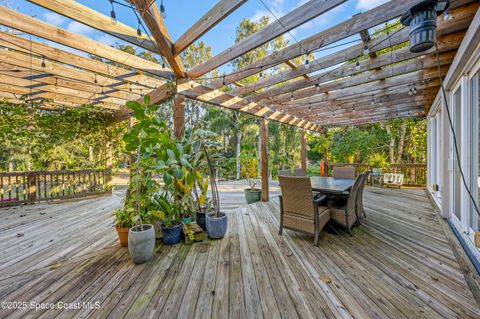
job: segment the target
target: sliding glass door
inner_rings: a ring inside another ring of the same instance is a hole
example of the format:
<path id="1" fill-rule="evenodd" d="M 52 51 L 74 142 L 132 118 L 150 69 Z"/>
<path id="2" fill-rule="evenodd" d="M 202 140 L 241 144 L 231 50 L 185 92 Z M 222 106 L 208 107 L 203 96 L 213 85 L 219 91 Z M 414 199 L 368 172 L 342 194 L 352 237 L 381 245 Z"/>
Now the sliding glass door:
<path id="1" fill-rule="evenodd" d="M 461 123 L 462 105 L 462 91 L 461 86 L 454 91 L 453 98 L 453 103 L 451 113 L 455 137 L 452 133 L 451 157 L 453 165 L 452 178 L 453 183 L 452 185 L 453 207 L 452 207 L 454 215 L 456 216 L 459 221 L 461 221 L 461 204 L 462 182 L 460 171 L 460 165 L 459 161 L 462 157 L 461 143 L 462 139 L 462 127 Z M 456 147 L 455 149 L 454 141 L 456 141 Z"/>
<path id="2" fill-rule="evenodd" d="M 480 88 L 480 70 L 469 79 L 469 96 L 471 108 L 471 122 L 470 126 L 471 142 L 470 170 L 470 191 L 476 202 L 477 208 L 480 201 L 479 202 L 480 172 L 480 160 L 479 155 L 480 133 L 480 109 L 479 111 L 480 103 L 480 96 L 479 92 Z M 479 230 L 479 221 L 478 214 L 473 203 L 470 201 L 469 209 L 468 228 L 469 233 Z"/>

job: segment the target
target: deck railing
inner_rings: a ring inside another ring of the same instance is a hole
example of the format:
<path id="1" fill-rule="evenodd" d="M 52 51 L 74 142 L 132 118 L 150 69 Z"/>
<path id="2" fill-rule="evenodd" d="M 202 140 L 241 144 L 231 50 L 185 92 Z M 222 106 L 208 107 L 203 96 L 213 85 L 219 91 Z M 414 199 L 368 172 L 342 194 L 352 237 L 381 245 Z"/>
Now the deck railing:
<path id="1" fill-rule="evenodd" d="M 404 175 L 404 184 L 402 184 L 406 186 L 419 187 L 424 187 L 426 184 L 427 173 L 426 170 L 426 164 L 413 164 L 404 163 L 400 164 L 390 164 L 390 167 L 386 170 L 384 170 L 384 173 L 388 172 L 391 173 L 398 173 Z M 368 164 L 362 163 L 329 163 L 327 168 L 328 176 L 331 176 L 333 167 L 354 167 L 356 171 L 356 175 L 366 170 L 371 170 L 372 168 Z"/>
<path id="2" fill-rule="evenodd" d="M 88 169 L 86 170 L 46 171 L 16 172 L 0 173 L 0 207 L 4 206 L 22 204 L 32 204 L 37 202 L 61 199 L 76 198 L 92 195 L 106 194 L 111 193 L 111 188 L 109 184 L 112 172 L 108 169 Z"/>

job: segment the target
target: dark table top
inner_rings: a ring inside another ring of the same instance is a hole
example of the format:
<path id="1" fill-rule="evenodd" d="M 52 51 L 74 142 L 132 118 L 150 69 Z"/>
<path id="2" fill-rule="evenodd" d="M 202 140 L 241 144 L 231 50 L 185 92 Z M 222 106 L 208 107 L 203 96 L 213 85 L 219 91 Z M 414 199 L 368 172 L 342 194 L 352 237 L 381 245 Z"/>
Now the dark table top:
<path id="1" fill-rule="evenodd" d="M 350 190 L 353 185 L 355 181 L 354 179 L 342 179 L 330 177 L 314 176 L 310 178 L 313 191 L 318 191 L 322 193 L 332 194 L 339 193 Z"/>

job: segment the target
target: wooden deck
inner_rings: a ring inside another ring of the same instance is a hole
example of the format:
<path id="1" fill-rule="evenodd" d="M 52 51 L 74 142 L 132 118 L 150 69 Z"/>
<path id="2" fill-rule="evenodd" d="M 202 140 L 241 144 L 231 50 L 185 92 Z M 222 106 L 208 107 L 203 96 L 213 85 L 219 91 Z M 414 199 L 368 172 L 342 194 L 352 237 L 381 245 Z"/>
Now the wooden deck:
<path id="1" fill-rule="evenodd" d="M 92 302 L 91 309 L 53 310 L 0 310 L 0 318 L 72 318 L 301 318 L 480 318 L 480 309 L 474 298 L 452 248 L 450 235 L 444 232 L 442 222 L 435 214 L 423 191 L 370 189 L 366 193 L 367 216 L 351 237 L 343 232 L 336 236 L 322 231 L 319 248 L 313 246 L 311 237 L 287 230 L 282 237 L 278 235 L 278 203 L 275 197 L 272 202 L 240 207 L 229 213 L 229 232 L 223 240 L 209 240 L 189 246 L 181 244 L 172 247 L 158 246 L 154 259 L 143 265 L 133 265 L 126 249 L 118 246 L 111 213 L 120 204 L 121 194 L 77 202 L 4 209 L 0 211 L 0 301 L 50 303 Z"/>

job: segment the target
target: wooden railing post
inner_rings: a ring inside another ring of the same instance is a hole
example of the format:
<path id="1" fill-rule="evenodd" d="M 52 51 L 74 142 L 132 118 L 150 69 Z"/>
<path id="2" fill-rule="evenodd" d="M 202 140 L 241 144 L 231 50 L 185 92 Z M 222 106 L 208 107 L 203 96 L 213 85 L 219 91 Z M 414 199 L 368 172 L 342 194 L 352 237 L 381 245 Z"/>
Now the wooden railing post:
<path id="1" fill-rule="evenodd" d="M 27 180 L 28 180 L 29 190 L 28 197 L 28 201 L 30 204 L 34 204 L 36 200 L 36 174 L 33 172 L 29 172 Z"/>

